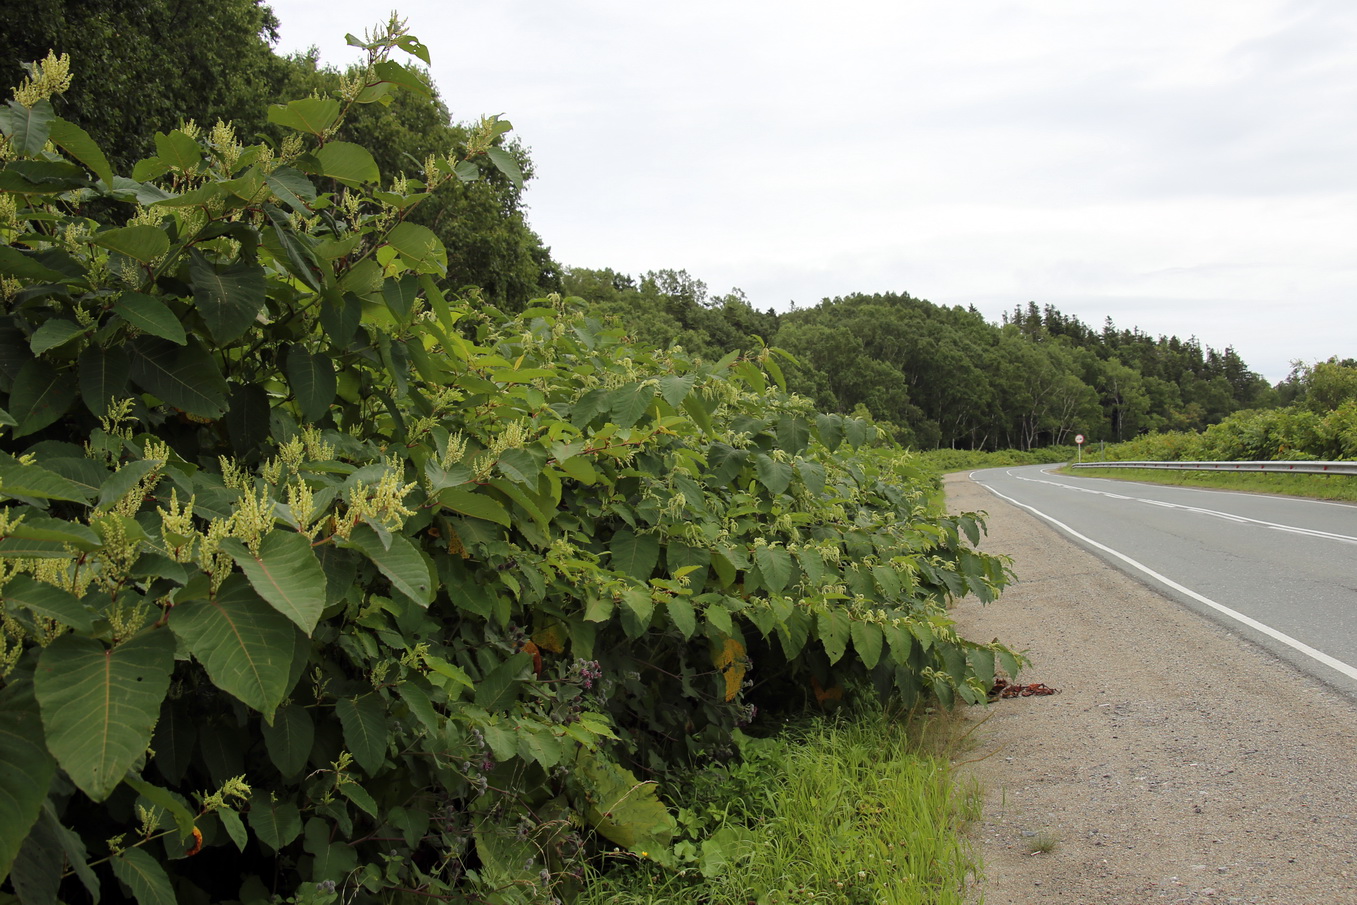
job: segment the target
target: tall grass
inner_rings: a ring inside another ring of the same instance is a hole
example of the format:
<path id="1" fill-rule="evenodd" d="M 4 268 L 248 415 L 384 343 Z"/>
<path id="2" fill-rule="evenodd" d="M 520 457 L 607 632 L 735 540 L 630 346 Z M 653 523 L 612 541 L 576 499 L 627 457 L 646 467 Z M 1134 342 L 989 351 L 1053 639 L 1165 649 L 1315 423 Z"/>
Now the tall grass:
<path id="1" fill-rule="evenodd" d="M 771 739 L 742 739 L 742 762 L 736 767 L 711 766 L 695 774 L 690 798 L 680 810 L 680 821 L 697 832 L 675 848 L 689 857 L 675 868 L 630 859 L 596 875 L 574 901 L 588 905 L 662 905 L 694 903 L 713 905 L 779 905 L 810 902 L 831 905 L 957 905 L 974 900 L 974 879 L 979 868 L 965 839 L 965 826 L 979 816 L 979 793 L 957 789 L 946 755 L 926 747 L 921 727 L 873 709 L 844 717 L 819 719 Z"/>

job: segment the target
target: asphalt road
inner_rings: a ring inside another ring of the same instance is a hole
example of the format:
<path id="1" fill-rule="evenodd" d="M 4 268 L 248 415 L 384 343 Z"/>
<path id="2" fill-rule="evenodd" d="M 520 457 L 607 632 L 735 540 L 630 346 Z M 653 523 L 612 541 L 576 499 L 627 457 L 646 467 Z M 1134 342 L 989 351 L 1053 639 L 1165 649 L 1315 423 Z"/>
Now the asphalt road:
<path id="1" fill-rule="evenodd" d="M 1282 497 L 1176 487 L 1055 474 L 1055 465 L 978 470 L 970 477 L 992 493 L 1031 512 L 1122 571 L 1271 650 L 1321 680 L 1357 697 L 1357 506 Z"/>

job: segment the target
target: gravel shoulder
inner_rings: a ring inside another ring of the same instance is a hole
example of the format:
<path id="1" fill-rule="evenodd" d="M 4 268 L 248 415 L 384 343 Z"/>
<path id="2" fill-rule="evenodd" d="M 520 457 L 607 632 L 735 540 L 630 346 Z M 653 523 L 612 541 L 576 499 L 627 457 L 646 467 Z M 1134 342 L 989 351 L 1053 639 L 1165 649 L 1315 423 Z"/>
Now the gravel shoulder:
<path id="1" fill-rule="evenodd" d="M 964 713 L 972 747 L 958 758 L 962 777 L 973 777 L 984 788 L 984 811 L 975 839 L 984 866 L 983 901 L 987 905 L 1134 905 L 1151 902 L 1268 905 L 1357 902 L 1357 702 L 1134 580 L 959 474 L 945 480 L 950 511 L 987 511 L 989 530 L 981 549 L 1011 556 L 1017 579 L 993 605 L 962 600 L 953 611 L 963 636 L 1000 639 L 1032 660 L 1020 679 L 1062 689 L 1058 696 L 1006 699 Z M 1032 851 L 1047 839 L 1055 842 L 1050 851 Z"/>

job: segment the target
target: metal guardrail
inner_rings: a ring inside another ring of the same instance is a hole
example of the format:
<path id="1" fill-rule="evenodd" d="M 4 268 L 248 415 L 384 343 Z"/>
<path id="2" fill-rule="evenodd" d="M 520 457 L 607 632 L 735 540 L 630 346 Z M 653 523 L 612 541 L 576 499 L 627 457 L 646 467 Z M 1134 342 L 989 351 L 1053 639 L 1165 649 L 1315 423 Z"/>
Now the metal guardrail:
<path id="1" fill-rule="evenodd" d="M 1076 468 L 1132 468 L 1174 470 L 1320 474 L 1357 475 L 1357 461 L 1133 461 L 1117 461 L 1113 462 L 1085 462 L 1071 465 Z"/>

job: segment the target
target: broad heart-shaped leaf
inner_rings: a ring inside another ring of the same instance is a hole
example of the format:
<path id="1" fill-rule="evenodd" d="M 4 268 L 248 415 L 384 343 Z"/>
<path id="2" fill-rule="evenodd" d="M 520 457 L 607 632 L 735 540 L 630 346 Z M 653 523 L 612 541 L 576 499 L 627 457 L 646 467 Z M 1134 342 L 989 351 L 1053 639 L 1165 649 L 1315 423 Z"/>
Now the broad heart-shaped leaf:
<path id="1" fill-rule="evenodd" d="M 156 155 L 165 165 L 188 172 L 197 169 L 202 159 L 202 149 L 196 141 L 184 132 L 176 130 L 167 134 L 157 132 L 154 136 Z"/>
<path id="2" fill-rule="evenodd" d="M 808 445 L 810 436 L 810 425 L 805 418 L 791 414 L 785 413 L 780 416 L 776 427 L 776 431 L 779 447 L 788 454 L 794 456 L 799 456 L 805 451 Z"/>
<path id="3" fill-rule="evenodd" d="M 143 263 L 149 263 L 168 252 L 170 244 L 169 237 L 162 229 L 148 225 L 143 225 L 104 230 L 93 237 L 92 241 L 97 245 L 125 255 Z"/>
<path id="4" fill-rule="evenodd" d="M 76 394 L 75 375 L 68 371 L 59 370 L 46 361 L 35 358 L 27 361 L 14 378 L 14 385 L 9 398 L 9 413 L 20 425 L 14 429 L 14 437 L 21 437 L 43 429 L 65 414 Z"/>
<path id="5" fill-rule="evenodd" d="M 104 347 L 92 344 L 82 352 L 78 361 L 78 375 L 82 401 L 93 415 L 102 416 L 107 410 L 112 399 L 125 397 L 131 369 L 130 359 L 126 351 L 119 346 Z"/>
<path id="6" fill-rule="evenodd" d="M 844 439 L 843 417 L 837 414 L 822 414 L 816 414 L 815 422 L 819 440 L 831 452 L 837 449 Z"/>
<path id="7" fill-rule="evenodd" d="M 50 135 L 51 141 L 67 153 L 81 162 L 108 186 L 112 187 L 115 177 L 108 160 L 93 138 L 84 130 L 75 124 L 60 118 L 52 120 Z"/>
<path id="8" fill-rule="evenodd" d="M 764 453 L 755 453 L 753 457 L 758 481 L 773 495 L 781 494 L 787 489 L 791 482 L 793 475 L 793 468 L 789 463 L 776 461 Z"/>
<path id="9" fill-rule="evenodd" d="M 226 409 L 226 383 L 212 354 L 194 338 L 181 348 L 165 340 L 141 337 L 132 344 L 132 379 L 141 388 L 166 403 L 189 414 L 211 419 L 219 419 Z"/>
<path id="10" fill-rule="evenodd" d="M 873 623 L 853 621 L 850 628 L 850 632 L 854 648 L 864 667 L 870 670 L 876 667 L 882 652 L 884 637 L 881 627 Z"/>
<path id="11" fill-rule="evenodd" d="M 296 776 L 306 765 L 314 742 L 314 723 L 306 708 L 290 703 L 277 711 L 272 724 L 266 723 L 261 727 L 269 757 L 285 778 Z"/>
<path id="12" fill-rule="evenodd" d="M 294 345 L 288 352 L 286 359 L 286 370 L 289 383 L 300 407 L 303 419 L 309 422 L 317 421 L 328 411 L 337 391 L 337 377 L 331 360 L 323 354 L 311 354 L 299 345 Z"/>
<path id="13" fill-rule="evenodd" d="M 179 346 L 186 344 L 186 334 L 179 319 L 164 302 L 153 296 L 131 291 L 122 294 L 114 304 L 114 311 L 127 322 L 142 332 L 168 340 Z"/>
<path id="14" fill-rule="evenodd" d="M 645 412 L 656 394 L 656 386 L 643 386 L 635 381 L 617 388 L 610 392 L 608 399 L 609 410 L 618 426 L 624 428 L 632 427 Z"/>
<path id="15" fill-rule="evenodd" d="M 660 546 L 659 538 L 652 534 L 638 535 L 628 529 L 621 529 L 614 534 L 610 544 L 613 568 L 644 582 L 651 578 L 658 561 Z"/>
<path id="16" fill-rule="evenodd" d="M 518 696 L 518 688 L 533 664 L 533 657 L 531 653 L 523 651 L 513 655 L 495 667 L 477 683 L 475 697 L 476 705 L 488 711 L 494 712 L 506 710 Z"/>
<path id="17" fill-rule="evenodd" d="M 509 527 L 511 523 L 510 513 L 503 504 L 483 493 L 453 488 L 439 492 L 438 499 L 441 505 L 461 514 L 491 521 Z"/>
<path id="18" fill-rule="evenodd" d="M 242 544 L 232 540 L 222 543 L 222 549 L 236 560 L 254 588 L 267 603 L 298 626 L 307 636 L 311 635 L 325 606 L 326 576 L 305 535 L 289 530 L 275 529 L 262 539 L 257 556 Z"/>
<path id="19" fill-rule="evenodd" d="M 153 628 L 108 650 L 99 640 L 72 634 L 60 636 L 41 652 L 35 678 L 35 688 L 48 748 L 74 783 L 96 802 L 105 800 L 120 783 L 124 774 L 145 753 L 169 684 L 175 648 L 174 636 L 167 630 Z"/>
<path id="20" fill-rule="evenodd" d="M 342 141 L 332 141 L 317 150 L 311 157 L 315 164 L 315 172 L 319 175 L 336 179 L 342 183 L 353 186 L 363 183 L 374 183 L 380 181 L 380 173 L 374 158 L 367 150 L 359 145 Z"/>
<path id="21" fill-rule="evenodd" d="M 386 238 L 387 244 L 397 251 L 403 261 L 416 272 L 443 275 L 447 273 L 447 253 L 441 241 L 433 231 L 426 227 L 408 222 L 402 222 L 392 229 Z"/>
<path id="22" fill-rule="evenodd" d="M 6 109 L 0 109 L 0 130 L 9 140 L 9 144 L 20 157 L 32 157 L 38 155 L 50 138 L 52 122 L 55 118 L 54 108 L 48 99 L 40 99 L 30 109 L 11 99 Z"/>
<path id="23" fill-rule="evenodd" d="M 358 549 L 368 557 L 391 582 L 393 586 L 421 606 L 427 606 L 433 599 L 436 589 L 429 565 L 418 549 L 402 534 L 391 534 L 389 547 L 383 544 L 382 540 L 372 528 L 366 525 L 359 525 L 352 532 L 346 546 Z"/>
<path id="24" fill-rule="evenodd" d="M 761 573 L 766 587 L 774 593 L 782 591 L 789 583 L 793 574 L 793 564 L 791 554 L 783 547 L 761 546 L 755 548 L 753 555 Z"/>
<path id="25" fill-rule="evenodd" d="M 113 872 L 130 890 L 139 905 L 176 905 L 176 898 L 168 876 L 163 866 L 143 848 L 129 848 L 110 860 Z"/>
<path id="26" fill-rule="evenodd" d="M 273 105 L 268 108 L 267 117 L 269 121 L 300 132 L 321 135 L 337 120 L 340 110 L 340 105 L 338 101 L 326 98 L 307 98 L 288 102 L 286 105 Z"/>
<path id="27" fill-rule="evenodd" d="M 202 664 L 214 684 L 271 720 L 288 691 L 298 629 L 289 619 L 264 602 L 243 576 L 233 575 L 227 578 L 214 598 L 188 601 L 175 606 L 171 612 L 169 626 L 191 654 Z"/>
<path id="28" fill-rule="evenodd" d="M 279 851 L 299 836 L 302 830 L 302 824 L 298 807 L 292 801 L 276 801 L 266 800 L 262 796 L 251 801 L 251 805 L 248 820 L 257 837 L 274 851 Z"/>
<path id="29" fill-rule="evenodd" d="M 263 306 L 265 291 L 265 277 L 263 269 L 256 263 L 244 260 L 226 264 L 214 264 L 195 249 L 190 252 L 190 281 L 193 285 L 195 304 L 216 343 L 225 345 L 239 338 L 254 323 Z"/>
<path id="30" fill-rule="evenodd" d="M 17 682 L 0 690 L 0 880 L 7 876 L 18 852 L 38 816 L 55 772 L 55 762 L 34 730 L 39 720 L 38 706 L 30 682 Z"/>
<path id="31" fill-rule="evenodd" d="M 353 698 L 340 698 L 336 705 L 336 712 L 340 720 L 344 735 L 345 744 L 359 764 L 369 776 L 375 776 L 385 761 L 388 741 L 392 733 L 388 724 L 384 700 L 377 693 L 369 693 Z"/>

